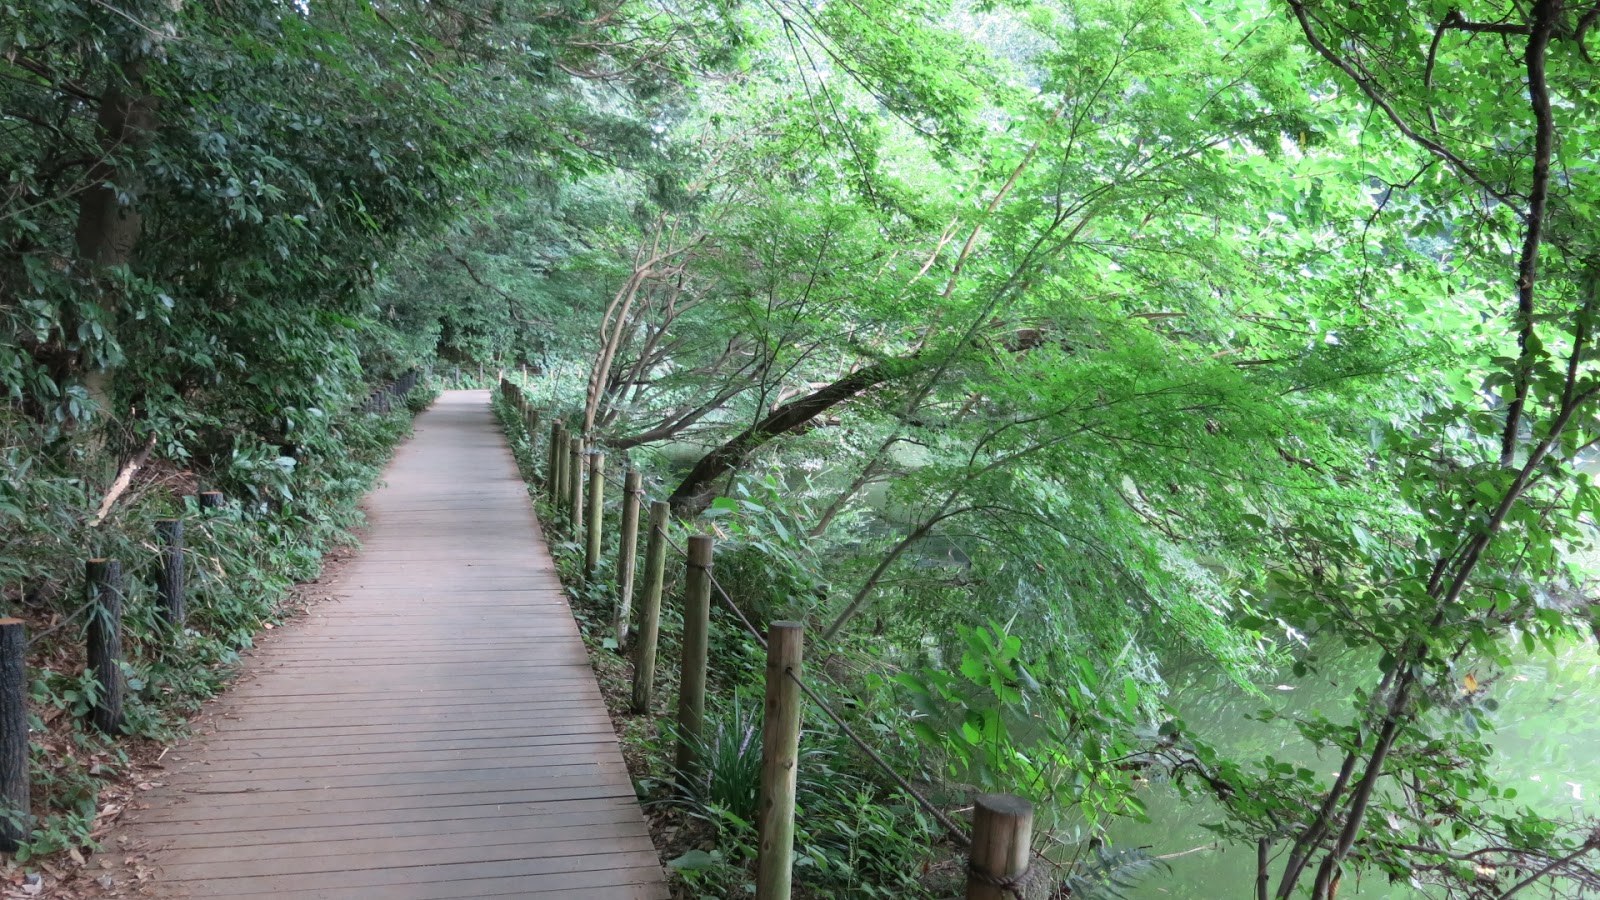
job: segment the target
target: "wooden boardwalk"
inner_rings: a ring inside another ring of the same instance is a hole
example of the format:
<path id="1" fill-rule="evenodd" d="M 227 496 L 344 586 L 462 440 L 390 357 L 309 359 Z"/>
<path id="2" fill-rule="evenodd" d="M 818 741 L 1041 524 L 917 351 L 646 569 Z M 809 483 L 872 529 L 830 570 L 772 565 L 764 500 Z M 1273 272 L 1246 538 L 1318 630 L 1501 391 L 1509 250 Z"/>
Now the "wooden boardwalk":
<path id="1" fill-rule="evenodd" d="M 663 876 L 592 672 L 518 473 L 488 407 L 488 392 L 449 392 L 417 420 L 416 436 L 401 448 L 368 503 L 372 528 L 362 551 L 328 586 L 335 598 L 313 607 L 308 617 L 280 629 L 249 660 L 244 678 L 211 708 L 207 728 L 167 756 L 169 768 L 120 829 L 121 856 L 143 856 L 156 875 L 143 890 L 152 896 L 420 900 L 507 896 L 599 900 L 667 897 Z"/>

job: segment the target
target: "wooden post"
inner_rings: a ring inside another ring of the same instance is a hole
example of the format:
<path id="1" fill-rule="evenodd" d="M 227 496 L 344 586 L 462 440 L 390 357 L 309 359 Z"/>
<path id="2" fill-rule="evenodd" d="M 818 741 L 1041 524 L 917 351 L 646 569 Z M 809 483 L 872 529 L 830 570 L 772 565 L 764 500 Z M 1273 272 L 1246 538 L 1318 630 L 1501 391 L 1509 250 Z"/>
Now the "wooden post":
<path id="1" fill-rule="evenodd" d="M 556 451 L 560 468 L 560 484 L 556 495 L 553 499 L 559 509 L 564 509 L 570 493 L 570 485 L 572 474 L 569 465 L 569 450 L 571 438 L 571 431 L 566 423 L 562 423 L 559 446 Z"/>
<path id="2" fill-rule="evenodd" d="M 546 483 L 546 493 L 551 502 L 558 504 L 561 496 L 561 464 L 564 457 L 561 450 L 564 445 L 562 423 L 558 420 L 552 422 L 547 450 L 548 461 L 547 465 L 548 475 Z"/>
<path id="3" fill-rule="evenodd" d="M 568 493 L 567 497 L 569 517 L 569 532 L 573 540 L 579 539 L 583 534 L 584 507 L 583 502 L 583 443 L 581 437 L 570 437 L 568 447 Z"/>
<path id="4" fill-rule="evenodd" d="M 637 548 L 638 517 L 642 493 L 640 472 L 631 469 L 626 472 L 620 526 L 620 537 L 617 567 L 617 601 L 614 623 L 618 649 L 624 646 L 628 635 Z"/>
<path id="5" fill-rule="evenodd" d="M 969 872 L 965 896 L 966 900 L 1013 900 L 1029 867 L 1031 859 L 1031 830 L 1034 810 L 1028 801 L 1010 794 L 985 794 L 977 799 L 974 812 L 972 845 L 970 849 Z"/>
<path id="6" fill-rule="evenodd" d="M 161 550 L 161 565 L 157 572 L 156 585 L 162 616 L 172 628 L 181 631 L 186 621 L 185 597 L 183 521 L 176 519 L 164 519 L 156 522 L 156 529 Z"/>
<path id="7" fill-rule="evenodd" d="M 804 627 L 801 622 L 779 621 L 771 624 L 768 636 L 762 745 L 762 764 L 758 829 L 759 843 L 757 865 L 756 900 L 789 900 L 791 892 L 798 748 L 801 726 L 801 692 L 797 680 L 801 674 Z"/>
<path id="8" fill-rule="evenodd" d="M 222 509 L 226 504 L 226 497 L 221 491 L 207 491 L 198 494 L 198 502 L 199 508 L 203 510 Z"/>
<path id="9" fill-rule="evenodd" d="M 703 731 L 705 691 L 707 664 L 713 540 L 709 535 L 697 535 L 689 537 L 683 615 L 682 660 L 678 712 L 678 742 L 676 756 L 677 770 L 690 779 L 698 774 L 698 747 Z"/>
<path id="10" fill-rule="evenodd" d="M 20 618 L 0 618 L 0 852 L 14 852 L 31 833 L 28 726 L 26 701 L 29 693 L 25 661 L 27 643 L 25 623 Z"/>
<path id="11" fill-rule="evenodd" d="M 634 657 L 634 679 L 632 697 L 633 712 L 641 714 L 649 713 L 652 704 L 661 601 L 662 597 L 667 543 L 665 538 L 670 507 L 666 501 L 651 502 L 644 568 L 645 592 L 641 601 L 639 630 Z"/>
<path id="12" fill-rule="evenodd" d="M 603 502 L 605 475 L 605 454 L 594 450 L 589 456 L 589 471 L 586 549 L 584 567 L 585 583 L 592 583 L 600 560 L 603 538 Z"/>
<path id="13" fill-rule="evenodd" d="M 536 447 L 541 416 L 538 409 L 529 409 L 525 418 L 525 424 L 528 442 L 529 459 L 533 481 L 537 484 L 543 480 L 543 476 L 538 470 L 536 459 Z"/>
<path id="14" fill-rule="evenodd" d="M 88 561 L 86 569 L 86 593 L 90 605 L 88 625 L 88 663 L 98 682 L 98 698 L 91 716 L 93 724 L 105 734 L 116 734 L 123 725 L 123 705 L 124 683 L 120 667 L 122 656 L 122 622 L 123 600 L 121 563 L 114 559 L 93 559 Z"/>

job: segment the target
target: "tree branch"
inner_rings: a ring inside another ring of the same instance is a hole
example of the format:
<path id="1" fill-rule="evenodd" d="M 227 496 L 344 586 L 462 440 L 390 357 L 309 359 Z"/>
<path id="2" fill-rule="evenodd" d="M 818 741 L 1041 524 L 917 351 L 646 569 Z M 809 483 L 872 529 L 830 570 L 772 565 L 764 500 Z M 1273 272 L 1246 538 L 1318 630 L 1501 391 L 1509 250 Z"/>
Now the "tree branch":
<path id="1" fill-rule="evenodd" d="M 1535 119 L 1535 146 L 1527 222 L 1518 270 L 1518 336 L 1519 356 L 1514 377 L 1514 396 L 1508 407 L 1502 442 L 1500 465 L 1513 465 L 1522 416 L 1530 387 L 1535 340 L 1534 305 L 1539 253 L 1544 231 L 1544 222 L 1549 193 L 1550 169 L 1555 130 L 1546 75 L 1546 60 L 1548 47 L 1560 10 L 1561 0 L 1536 0 L 1533 9 L 1533 24 L 1525 55 L 1530 105 Z"/>

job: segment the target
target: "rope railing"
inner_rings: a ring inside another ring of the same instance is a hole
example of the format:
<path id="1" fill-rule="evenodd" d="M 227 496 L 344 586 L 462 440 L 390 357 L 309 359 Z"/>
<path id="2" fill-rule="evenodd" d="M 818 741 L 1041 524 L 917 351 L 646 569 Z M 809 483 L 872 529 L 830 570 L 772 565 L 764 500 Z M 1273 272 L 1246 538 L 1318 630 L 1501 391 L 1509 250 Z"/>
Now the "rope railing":
<path id="1" fill-rule="evenodd" d="M 935 822 L 954 844 L 969 851 L 969 897 L 1021 899 L 1036 870 L 1029 865 L 1032 810 L 1025 800 L 1009 795 L 984 795 L 974 804 L 974 826 L 969 830 L 924 795 L 847 722 L 798 670 L 798 647 L 780 646 L 777 636 L 782 629 L 800 630 L 799 623 L 774 622 L 772 635 L 763 635 L 716 577 L 711 562 L 710 537 L 694 539 L 704 542 L 699 559 L 664 526 L 657 531 L 663 544 L 690 561 L 690 594 L 701 572 L 699 614 L 703 622 L 706 595 L 714 596 L 768 656 L 768 719 L 785 704 L 774 702 L 775 682 L 787 682 L 814 705 L 866 759 Z M 560 484 L 547 485 L 550 500 L 558 508 L 584 504 L 580 498 L 587 497 L 590 505 L 598 504 L 592 486 L 586 494 L 581 485 L 586 473 L 591 483 L 596 473 L 623 494 L 626 502 L 639 502 L 645 491 L 630 492 L 625 481 L 593 461 L 597 449 L 580 450 L 580 439 L 566 432 L 558 419 L 551 434 L 562 434 L 574 444 L 569 454 L 555 447 L 550 454 L 554 472 L 561 464 L 556 457 L 568 460 Z M 690 669 L 686 647 L 684 689 L 680 689 L 680 729 L 684 723 L 685 709 L 692 709 L 693 734 L 698 735 L 703 713 L 703 697 L 684 703 Z M 503 390 L 506 401 L 522 410 L 525 427 L 537 421 L 520 389 L 508 383 Z M 600 517 L 573 515 L 570 524 L 588 533 L 590 547 L 599 543 Z M 774 895 L 766 891 L 771 866 L 758 859 L 757 900 Z M 851 693 L 823 670 L 831 689 L 849 697 Z M 789 815 L 792 821 L 793 759 L 788 774 Z M 696 681 L 703 682 L 704 652 L 699 655 Z M 793 741 L 798 741 L 798 708 L 793 710 Z M 537 445 L 539 436 L 528 429 L 530 454 Z M 792 664 L 777 664 L 783 653 L 794 653 Z M 679 770 L 684 771 L 685 742 L 680 742 Z M 649 704 L 640 705 L 636 684 L 635 710 L 644 713 Z M 763 730 L 782 729 L 783 723 L 766 722 Z M 767 792 L 771 778 L 764 767 L 763 792 Z M 763 739 L 764 756 L 773 736 L 769 732 Z M 650 666 L 654 666 L 654 644 L 649 649 Z M 686 645 L 690 623 L 685 613 Z M 780 875 L 786 886 L 788 877 L 786 870 Z M 698 640 L 704 651 L 703 631 Z M 556 521 L 570 521 L 559 514 Z M 584 536 L 574 532 L 573 541 Z"/>

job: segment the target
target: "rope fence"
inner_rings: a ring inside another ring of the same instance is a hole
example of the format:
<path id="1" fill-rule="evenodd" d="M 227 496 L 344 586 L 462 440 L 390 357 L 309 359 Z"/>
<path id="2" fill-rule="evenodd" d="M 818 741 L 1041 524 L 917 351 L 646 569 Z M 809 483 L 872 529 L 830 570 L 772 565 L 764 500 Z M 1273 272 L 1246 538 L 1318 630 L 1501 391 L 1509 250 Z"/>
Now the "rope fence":
<path id="1" fill-rule="evenodd" d="M 713 573 L 711 536 L 697 535 L 686 546 L 673 535 L 664 515 L 659 523 L 653 514 L 645 558 L 646 592 L 640 611 L 639 641 L 635 645 L 635 713 L 649 712 L 664 553 L 669 547 L 688 563 L 684 597 L 684 674 L 679 688 L 679 772 L 693 771 L 692 739 L 698 739 L 703 722 L 707 615 L 709 599 L 714 596 L 767 655 L 767 693 L 763 728 L 762 833 L 788 834 L 792 845 L 794 773 L 798 765 L 799 703 L 784 701 L 785 691 L 806 697 L 868 761 L 939 825 L 953 843 L 969 852 L 967 897 L 982 900 L 1020 899 L 1036 876 L 1031 845 L 1032 805 L 1009 794 L 984 795 L 976 799 L 972 829 L 966 828 L 927 798 L 846 721 L 800 671 L 800 623 L 775 622 L 764 636 Z M 635 522 L 644 491 L 632 489 L 603 465 L 604 453 L 589 447 L 558 418 L 550 423 L 548 475 L 541 479 L 558 523 L 568 523 L 571 539 L 592 548 L 585 563 L 585 578 L 594 579 L 594 551 L 600 545 L 603 486 L 608 483 L 622 494 L 624 531 L 617 559 L 632 561 L 637 533 L 628 534 L 629 504 Z M 762 839 L 760 853 L 782 855 L 780 862 L 757 857 L 757 900 L 788 896 L 792 848 Z M 539 442 L 539 413 L 519 386 L 502 381 L 502 398 L 521 415 L 532 458 Z M 788 820 L 769 821 L 769 796 L 788 800 Z M 824 672 L 831 689 L 848 697 L 851 693 Z M 769 774 L 766 758 L 789 760 L 786 770 L 778 763 Z M 618 572 L 619 583 L 632 586 L 632 574 Z M 631 597 L 617 597 L 622 615 Z M 619 621 L 619 646 L 627 628 Z M 653 511 L 667 504 L 657 500 L 649 504 Z"/>

